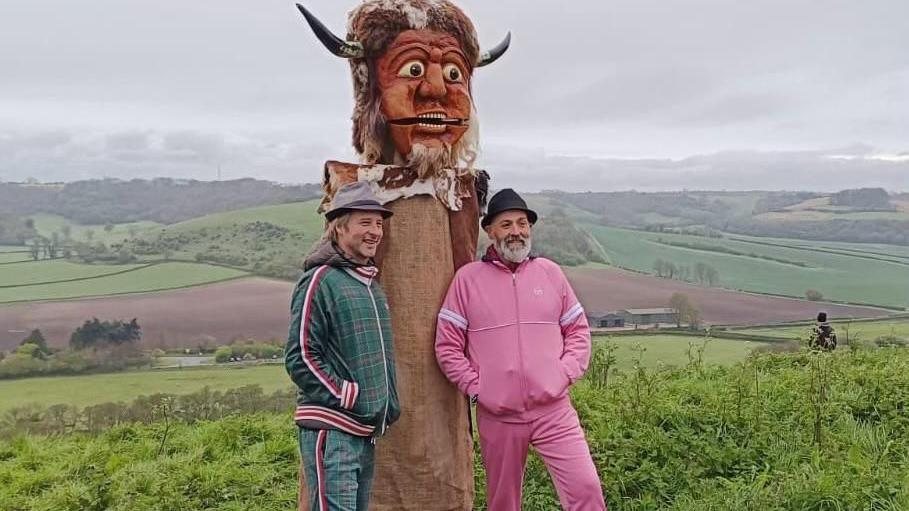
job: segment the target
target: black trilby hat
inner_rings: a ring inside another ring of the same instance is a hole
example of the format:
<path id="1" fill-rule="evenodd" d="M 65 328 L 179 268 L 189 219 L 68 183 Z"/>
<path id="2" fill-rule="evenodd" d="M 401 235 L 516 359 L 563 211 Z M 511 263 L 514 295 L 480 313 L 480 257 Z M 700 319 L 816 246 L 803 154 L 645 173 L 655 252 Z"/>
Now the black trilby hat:
<path id="1" fill-rule="evenodd" d="M 486 228 L 493 220 L 500 213 L 511 210 L 518 210 L 526 212 L 528 220 L 531 224 L 535 224 L 538 217 L 536 212 L 528 208 L 526 202 L 513 189 L 507 188 L 499 191 L 490 199 L 486 213 L 481 222 L 482 227 Z"/>

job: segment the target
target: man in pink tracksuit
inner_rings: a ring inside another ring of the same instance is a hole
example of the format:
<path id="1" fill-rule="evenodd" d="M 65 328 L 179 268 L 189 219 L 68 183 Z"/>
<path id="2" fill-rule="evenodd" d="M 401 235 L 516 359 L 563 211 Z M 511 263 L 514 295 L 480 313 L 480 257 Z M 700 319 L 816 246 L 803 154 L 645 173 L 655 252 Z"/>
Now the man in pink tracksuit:
<path id="1" fill-rule="evenodd" d="M 493 511 L 520 511 L 525 460 L 532 444 L 545 463 L 557 489 L 562 507 L 570 511 L 606 510 L 603 493 L 578 417 L 569 399 L 568 388 L 585 373 L 590 357 L 590 331 L 584 311 L 560 268 L 550 260 L 530 256 L 531 230 L 538 216 L 513 189 L 503 189 L 492 198 L 482 224 L 493 243 L 481 261 L 468 264 L 456 273 L 438 317 L 436 348 L 438 364 L 449 380 L 477 404 L 477 416 L 482 454 L 487 474 L 488 510 Z"/>

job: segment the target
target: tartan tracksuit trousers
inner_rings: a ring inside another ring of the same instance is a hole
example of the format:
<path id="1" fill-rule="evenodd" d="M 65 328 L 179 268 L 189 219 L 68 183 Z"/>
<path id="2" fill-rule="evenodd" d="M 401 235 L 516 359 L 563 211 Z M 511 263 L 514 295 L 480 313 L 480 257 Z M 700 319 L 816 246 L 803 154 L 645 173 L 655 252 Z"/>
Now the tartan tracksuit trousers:
<path id="1" fill-rule="evenodd" d="M 336 430 L 316 430 L 299 428 L 299 442 L 309 497 L 310 511 L 368 511 L 369 498 L 374 474 L 374 459 L 375 447 L 370 437 L 358 437 Z"/>

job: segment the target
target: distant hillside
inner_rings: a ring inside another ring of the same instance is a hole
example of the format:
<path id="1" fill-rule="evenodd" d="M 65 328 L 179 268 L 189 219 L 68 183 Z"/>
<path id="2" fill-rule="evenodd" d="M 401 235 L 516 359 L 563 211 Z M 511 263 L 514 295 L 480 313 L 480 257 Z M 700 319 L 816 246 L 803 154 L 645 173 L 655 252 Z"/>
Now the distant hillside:
<path id="1" fill-rule="evenodd" d="M 120 247 L 140 256 L 160 256 L 168 259 L 175 258 L 220 264 L 248 270 L 261 275 L 290 279 L 298 279 L 302 266 L 302 260 L 322 234 L 322 219 L 316 212 L 319 200 L 247 208 L 208 215 L 172 225 L 148 229 L 124 241 Z"/>
<path id="2" fill-rule="evenodd" d="M 0 183 L 0 211 L 11 215 L 24 216 L 42 213 L 62 216 L 78 224 L 99 224 L 150 221 L 169 224 L 213 213 L 256 206 L 312 199 L 320 194 L 320 186 L 314 184 L 289 186 L 253 179 L 208 182 L 161 178 L 152 180 L 138 180 L 124 181 L 113 179 L 80 181 L 54 186 L 8 183 Z"/>
<path id="3" fill-rule="evenodd" d="M 790 238 L 810 240 L 909 245 L 909 202 L 901 195 L 890 196 L 881 188 L 843 190 L 833 195 L 810 192 L 724 192 L 696 191 L 644 193 L 637 192 L 573 193 L 551 191 L 541 194 L 556 205 L 572 206 L 596 217 L 596 224 L 649 231 L 712 235 L 723 232 L 755 236 Z"/>

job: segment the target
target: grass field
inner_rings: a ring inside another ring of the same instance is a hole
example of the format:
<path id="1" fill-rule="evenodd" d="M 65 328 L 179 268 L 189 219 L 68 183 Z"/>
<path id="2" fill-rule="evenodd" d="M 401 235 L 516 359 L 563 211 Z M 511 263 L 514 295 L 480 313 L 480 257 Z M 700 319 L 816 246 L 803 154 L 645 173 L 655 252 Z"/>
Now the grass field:
<path id="1" fill-rule="evenodd" d="M 31 255 L 27 252 L 11 251 L 13 250 L 7 251 L 0 250 L 0 264 L 9 263 L 14 263 L 27 261 L 31 261 L 32 259 Z M 13 247 L 21 250 L 26 247 Z"/>
<path id="2" fill-rule="evenodd" d="M 721 287 L 756 292 L 780 294 L 802 297 L 807 289 L 817 289 L 826 299 L 902 307 L 909 305 L 909 263 L 878 260 L 863 254 L 819 252 L 810 248 L 830 244 L 826 242 L 809 243 L 784 240 L 763 243 L 755 242 L 758 238 L 737 237 L 745 241 L 626 230 L 587 224 L 585 226 L 604 247 L 613 263 L 621 267 L 652 273 L 654 262 L 658 259 L 693 267 L 697 262 L 705 262 L 718 269 Z M 712 251 L 672 246 L 656 242 L 660 237 L 665 242 L 685 243 L 726 247 L 744 255 L 735 255 Z M 804 267 L 748 256 L 752 253 L 804 264 Z M 898 256 L 901 247 L 892 248 Z"/>
<path id="3" fill-rule="evenodd" d="M 0 288 L 0 303 L 20 302 L 42 300 L 53 300 L 165 290 L 198 285 L 222 281 L 247 275 L 247 272 L 216 266 L 191 263 L 172 262 L 154 265 L 126 273 L 70 282 L 60 282 L 49 284 L 22 287 Z M 38 263 L 21 263 L 25 265 L 34 264 L 36 271 L 40 271 L 41 265 L 54 263 L 49 261 Z M 85 270 L 95 267 L 86 265 Z"/>
<path id="4" fill-rule="evenodd" d="M 220 227 L 232 224 L 244 224 L 258 221 L 271 223 L 295 231 L 302 231 L 309 236 L 322 232 L 322 217 L 315 212 L 320 200 L 312 200 L 308 201 L 249 208 L 208 215 L 165 227 L 170 231 L 179 232 L 185 230 Z"/>
<path id="5" fill-rule="evenodd" d="M 31 403 L 46 405 L 64 403 L 82 407 L 105 402 L 130 401 L 141 395 L 160 393 L 184 394 L 193 392 L 207 386 L 213 389 L 221 390 L 253 384 L 260 385 L 267 394 L 292 385 L 282 365 L 264 365 L 263 366 L 237 367 L 189 368 L 178 370 L 156 370 L 94 375 L 40 378 L 0 381 L 0 411 Z"/>
<path id="6" fill-rule="evenodd" d="M 898 338 L 909 339 L 909 318 L 875 321 L 856 321 L 848 324 L 841 322 L 833 321 L 832 324 L 836 330 L 839 341 L 845 342 L 846 328 L 848 328 L 850 339 L 858 339 L 864 341 L 872 341 L 879 337 L 893 335 Z M 801 325 L 799 326 L 771 327 L 759 328 L 735 329 L 735 332 L 763 335 L 769 335 L 794 339 L 803 338 L 808 335 L 811 325 Z"/>
<path id="7" fill-rule="evenodd" d="M 644 349 L 641 359 L 642 365 L 653 368 L 660 366 L 682 366 L 689 363 L 688 352 L 691 345 L 691 355 L 697 357 L 697 348 L 704 344 L 705 338 L 700 336 L 658 335 L 601 336 L 594 336 L 594 342 L 602 342 L 607 340 L 616 346 L 616 367 L 625 370 L 632 368 L 639 355 L 639 347 Z M 745 341 L 718 339 L 712 339 L 707 342 L 703 352 L 704 363 L 725 365 L 734 363 L 744 359 L 752 350 L 766 344 Z"/>
<path id="8" fill-rule="evenodd" d="M 63 259 L 52 260 L 28 261 L 19 263 L 0 265 L 0 288 L 62 281 L 67 280 L 101 277 L 105 275 L 121 272 L 141 267 L 141 265 L 94 265 L 74 263 Z"/>
<path id="9" fill-rule="evenodd" d="M 222 366 L 129 372 L 123 373 L 0 381 L 0 411 L 34 402 L 46 405 L 65 403 L 81 406 L 114 401 L 129 401 L 140 395 L 156 393 L 190 393 L 207 386 L 218 390 L 253 384 L 261 385 L 267 394 L 291 385 L 283 366 L 278 364 L 235 368 Z M 655 368 L 661 365 L 684 365 L 688 363 L 687 350 L 690 343 L 698 345 L 704 341 L 700 336 L 642 335 L 607 338 L 616 345 L 616 367 L 625 370 L 631 369 L 638 354 L 634 347 L 638 344 L 646 348 L 641 361 L 645 366 Z M 711 364 L 730 364 L 744 359 L 750 351 L 762 344 L 727 340 L 710 340 L 704 352 L 704 362 Z M 595 342 L 601 342 L 608 337 L 595 337 Z"/>
<path id="10" fill-rule="evenodd" d="M 35 223 L 35 227 L 40 235 L 50 238 L 54 232 L 62 233 L 63 226 L 70 225 L 72 239 L 78 241 L 87 241 L 87 231 L 93 231 L 92 241 L 100 241 L 106 243 L 123 240 L 130 237 L 132 231 L 138 233 L 162 226 L 158 223 L 149 221 L 118 224 L 113 225 L 112 230 L 106 231 L 103 225 L 85 225 L 77 224 L 60 216 L 45 214 L 38 214 L 31 217 Z"/>

